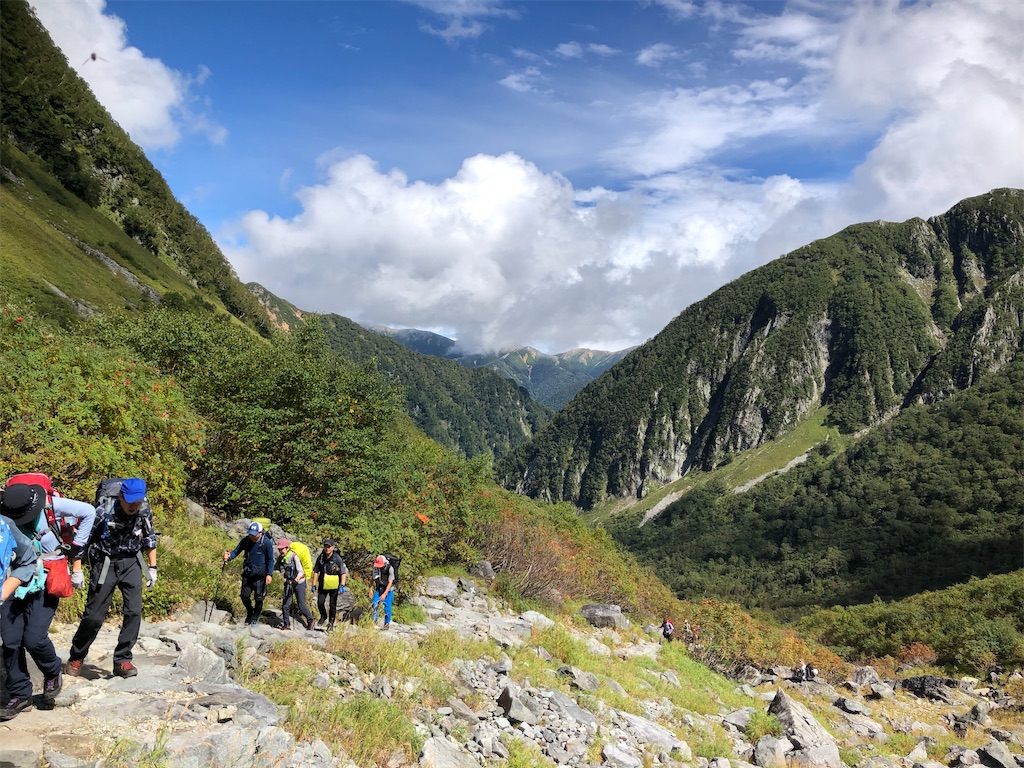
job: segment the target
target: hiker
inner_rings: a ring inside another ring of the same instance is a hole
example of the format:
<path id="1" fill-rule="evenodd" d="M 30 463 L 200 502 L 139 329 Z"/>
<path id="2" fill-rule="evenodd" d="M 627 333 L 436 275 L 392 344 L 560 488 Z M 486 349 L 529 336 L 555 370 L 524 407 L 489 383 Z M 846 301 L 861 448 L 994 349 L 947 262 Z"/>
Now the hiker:
<path id="1" fill-rule="evenodd" d="M 334 628 L 336 617 L 339 592 L 344 593 L 348 591 L 347 584 L 348 571 L 333 539 L 327 539 L 324 543 L 322 552 L 317 558 L 313 568 L 313 592 L 317 593 L 318 589 L 317 603 L 319 618 L 316 625 L 321 626 L 326 622 L 328 632 Z"/>
<path id="2" fill-rule="evenodd" d="M 674 630 L 674 623 L 666 617 L 660 627 L 663 637 L 666 642 L 670 642 L 673 640 Z"/>
<path id="3" fill-rule="evenodd" d="M 817 671 L 812 663 L 806 663 L 801 659 L 796 671 L 796 680 L 801 682 L 812 681 L 817 677 Z"/>
<path id="4" fill-rule="evenodd" d="M 231 552 L 225 551 L 223 555 L 225 563 L 234 559 L 244 551 L 240 596 L 246 610 L 245 626 L 257 626 L 262 613 L 266 591 L 272 580 L 272 573 L 275 561 L 272 542 L 269 535 L 265 534 L 261 523 L 254 521 L 249 525 L 247 535 L 243 537 Z"/>
<path id="5" fill-rule="evenodd" d="M 60 599 L 46 584 L 53 585 L 47 575 L 51 572 L 58 576 L 63 568 L 72 588 L 80 588 L 84 583 L 81 556 L 90 535 L 95 517 L 95 509 L 89 503 L 61 497 L 48 492 L 44 486 L 33 483 L 19 483 L 6 486 L 0 501 L 0 514 L 12 521 L 50 570 L 42 579 L 36 567 L 36 575 L 17 588 L 9 599 L 4 599 L 0 608 L 0 621 L 8 703 L 0 709 L 0 721 L 9 720 L 31 707 L 33 687 L 27 664 L 28 655 L 43 674 L 43 699 L 52 703 L 62 688 L 62 663 L 49 636 L 49 629 Z M 47 506 L 54 520 L 54 526 L 60 531 L 60 521 L 77 519 L 77 526 L 66 554 L 60 539 L 48 522 Z M 70 560 L 73 569 L 68 575 L 66 566 Z"/>
<path id="6" fill-rule="evenodd" d="M 142 619 L 143 570 L 146 569 L 145 587 L 152 588 L 157 580 L 157 540 L 151 508 L 146 497 L 146 482 L 140 478 L 127 478 L 120 481 L 116 496 L 98 499 L 96 530 L 88 549 L 91 566 L 87 601 L 81 621 L 73 637 L 65 672 L 72 676 L 80 675 L 84 661 L 103 624 L 116 588 L 120 590 L 123 606 L 123 618 L 113 656 L 113 675 L 124 678 L 134 677 L 139 673 L 133 662 L 132 649 L 137 641 Z"/>
<path id="7" fill-rule="evenodd" d="M 374 562 L 371 581 L 371 590 L 370 595 L 373 621 L 376 626 L 378 615 L 378 604 L 383 601 L 384 613 L 384 630 L 389 629 L 392 616 L 392 608 L 395 591 L 395 570 L 385 555 L 378 555 Z"/>
<path id="8" fill-rule="evenodd" d="M 13 595 L 17 588 L 31 581 L 37 573 L 37 559 L 35 549 L 30 539 L 22 533 L 12 519 L 0 515 L 0 606 Z"/>
<path id="9" fill-rule="evenodd" d="M 282 619 L 281 630 L 291 630 L 291 612 L 292 597 L 294 596 L 300 616 L 304 619 L 303 626 L 309 630 L 314 630 L 314 619 L 307 605 L 306 596 L 306 578 L 300 557 L 291 549 L 292 541 L 282 538 L 277 541 L 277 548 L 280 553 L 274 570 L 282 570 L 284 581 L 284 591 L 282 609 Z"/>

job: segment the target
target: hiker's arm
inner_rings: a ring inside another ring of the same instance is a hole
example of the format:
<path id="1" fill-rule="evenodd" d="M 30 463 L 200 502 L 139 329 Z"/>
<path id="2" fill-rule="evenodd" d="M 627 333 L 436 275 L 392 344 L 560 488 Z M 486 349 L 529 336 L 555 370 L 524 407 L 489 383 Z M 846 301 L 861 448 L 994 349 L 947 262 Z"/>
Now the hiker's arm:
<path id="1" fill-rule="evenodd" d="M 71 518 L 78 518 L 79 522 L 73 541 L 69 559 L 73 562 L 73 570 L 81 572 L 81 555 L 88 542 L 94 525 L 96 514 L 95 507 L 88 503 L 62 497 L 54 497 L 52 501 L 53 510 L 56 517 Z"/>
<path id="2" fill-rule="evenodd" d="M 348 571 L 344 561 L 340 561 L 340 568 L 339 572 L 340 578 L 340 586 L 347 588 L 347 581 Z"/>
<path id="3" fill-rule="evenodd" d="M 3 582 L 2 587 L 0 587 L 0 603 L 5 602 L 23 582 L 19 579 L 13 576 L 8 576 Z"/>

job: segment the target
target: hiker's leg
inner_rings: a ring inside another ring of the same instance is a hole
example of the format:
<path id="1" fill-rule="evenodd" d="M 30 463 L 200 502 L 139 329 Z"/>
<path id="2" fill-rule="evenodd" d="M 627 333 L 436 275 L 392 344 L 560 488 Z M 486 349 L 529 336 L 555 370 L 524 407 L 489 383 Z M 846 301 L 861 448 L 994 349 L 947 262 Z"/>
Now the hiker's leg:
<path id="1" fill-rule="evenodd" d="M 101 627 L 112 599 L 117 579 L 113 568 L 103 568 L 100 563 L 95 563 L 91 570 L 88 597 L 82 618 L 72 640 L 69 660 L 81 660 L 85 658 Z M 107 571 L 103 584 L 98 584 L 103 571 Z"/>
<path id="2" fill-rule="evenodd" d="M 292 601 L 292 595 L 294 591 L 293 585 L 286 581 L 284 588 L 284 592 L 282 606 L 282 626 L 286 627 L 290 627 L 291 623 L 291 618 L 290 613 Z"/>
<path id="3" fill-rule="evenodd" d="M 390 624 L 392 616 L 392 607 L 394 599 L 394 590 L 391 590 L 384 599 L 384 604 L 385 626 Z"/>
<path id="4" fill-rule="evenodd" d="M 306 594 L 307 582 L 302 582 L 294 585 L 293 589 L 299 614 L 305 619 L 307 626 L 312 624 L 313 620 L 312 614 L 307 604 Z"/>
<path id="5" fill-rule="evenodd" d="M 336 619 L 339 590 L 335 589 L 330 591 L 329 599 L 330 603 L 329 616 L 329 624 L 334 624 Z"/>
<path id="6" fill-rule="evenodd" d="M 376 624 L 378 617 L 378 610 L 380 598 L 380 594 L 379 591 L 375 591 L 372 601 L 371 608 L 372 621 Z"/>
<path id="7" fill-rule="evenodd" d="M 120 662 L 131 661 L 133 657 L 132 650 L 138 638 L 142 617 L 142 576 L 141 565 L 137 557 L 132 557 L 118 561 L 117 578 L 123 601 L 123 620 L 113 658 L 115 666 Z"/>
<path id="8" fill-rule="evenodd" d="M 317 597 L 317 604 L 319 619 L 319 623 L 322 624 L 327 620 L 327 610 L 326 606 L 327 592 L 321 588 L 318 592 Z"/>
<path id="9" fill-rule="evenodd" d="M 45 589 L 38 593 L 39 597 L 28 606 L 28 614 L 22 641 L 24 650 L 32 659 L 45 677 L 54 677 L 60 672 L 62 663 L 57 653 L 49 634 L 49 629 L 59 604 L 59 598 L 46 593 Z"/>
<path id="10" fill-rule="evenodd" d="M 257 577 L 253 579 L 253 594 L 254 600 L 253 617 L 253 621 L 259 621 L 262 616 L 267 586 L 266 584 L 265 577 Z"/>
<path id="11" fill-rule="evenodd" d="M 34 594 L 22 599 L 11 599 L 0 605 L 0 637 L 2 637 L 3 658 L 6 674 L 5 687 L 10 696 L 22 698 L 32 695 L 32 683 L 27 667 L 26 656 L 22 642 L 27 621 L 26 602 L 34 599 Z"/>
<path id="12" fill-rule="evenodd" d="M 253 618 L 253 605 L 252 601 L 253 583 L 251 577 L 243 577 L 241 586 L 240 595 L 241 600 L 246 610 L 246 623 L 250 623 Z"/>

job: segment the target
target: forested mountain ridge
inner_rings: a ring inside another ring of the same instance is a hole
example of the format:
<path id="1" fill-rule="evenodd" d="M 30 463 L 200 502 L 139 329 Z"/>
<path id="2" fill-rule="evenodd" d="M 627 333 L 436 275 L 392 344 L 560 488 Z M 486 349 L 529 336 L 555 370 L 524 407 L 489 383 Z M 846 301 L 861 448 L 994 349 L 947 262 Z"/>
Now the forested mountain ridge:
<path id="1" fill-rule="evenodd" d="M 507 349 L 495 352 L 468 352 L 459 348 L 456 341 L 442 335 L 417 329 L 397 329 L 372 324 L 363 326 L 370 330 L 393 339 L 410 349 L 425 354 L 452 359 L 469 368 L 488 367 L 528 391 L 539 403 L 555 410 L 562 408 L 584 387 L 625 356 L 630 349 L 611 352 L 579 348 L 552 355 L 541 352 L 529 346 Z"/>
<path id="2" fill-rule="evenodd" d="M 489 453 L 500 459 L 515 447 L 524 443 L 546 423 L 550 414 L 546 408 L 533 400 L 525 389 L 487 369 L 468 369 L 454 361 L 414 352 L 395 341 L 367 330 L 353 321 L 337 315 L 320 315 L 330 346 L 357 362 L 375 360 L 378 369 L 404 390 L 407 414 L 426 434 L 438 442 L 472 457 Z"/>
<path id="3" fill-rule="evenodd" d="M 932 402 L 973 384 L 985 372 L 999 369 L 1021 348 L 1024 323 L 1024 191 L 1005 189 L 962 201 L 941 216 L 898 223 L 877 222 L 854 225 L 748 273 L 683 311 L 657 336 L 630 354 L 580 393 L 528 445 L 508 456 L 499 467 L 500 480 L 508 487 L 539 498 L 570 501 L 586 509 L 609 497 L 642 497 L 647 490 L 679 478 L 691 468 L 710 469 L 734 453 L 776 439 L 818 406 L 828 405 L 832 423 L 849 432 L 878 423 L 915 401 Z"/>
<path id="4" fill-rule="evenodd" d="M 215 310 L 223 309 L 265 336 L 270 332 L 270 321 L 252 295 L 245 289 L 205 227 L 176 200 L 162 176 L 101 105 L 49 37 L 26 2 L 7 0 L 0 4 L 0 91 L 3 95 L 0 117 L 0 146 L 3 158 L 3 205 L 4 213 L 3 286 L 14 295 L 35 301 L 64 321 L 123 308 L 133 310 L 163 300 Z"/>
<path id="5" fill-rule="evenodd" d="M 384 334 L 370 330 L 340 315 L 307 313 L 256 283 L 249 283 L 248 287 L 268 313 L 277 327 L 292 331 L 314 318 L 324 327 L 330 347 L 358 363 L 372 363 L 390 381 L 402 390 L 407 414 L 423 432 L 436 441 L 469 457 L 489 454 L 499 459 L 515 446 L 523 444 L 545 424 L 550 415 L 547 409 L 533 400 L 525 389 L 489 370 L 473 370 L 460 365 L 456 361 L 413 350 Z"/>

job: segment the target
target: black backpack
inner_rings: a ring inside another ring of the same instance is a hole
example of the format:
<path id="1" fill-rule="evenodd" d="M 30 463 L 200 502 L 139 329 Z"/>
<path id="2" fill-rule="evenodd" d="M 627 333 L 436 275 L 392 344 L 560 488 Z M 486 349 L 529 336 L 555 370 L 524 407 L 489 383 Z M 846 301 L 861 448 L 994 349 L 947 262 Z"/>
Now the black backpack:
<path id="1" fill-rule="evenodd" d="M 398 576 L 398 572 L 401 561 L 401 558 L 388 554 L 384 554 L 383 556 L 390 565 L 394 572 L 394 584 L 397 588 Z M 380 576 L 376 580 L 379 584 L 379 588 L 386 588 L 387 583 L 387 579 L 385 575 L 386 570 L 382 568 L 379 571 Z M 383 583 L 378 582 L 383 581 Z"/>

